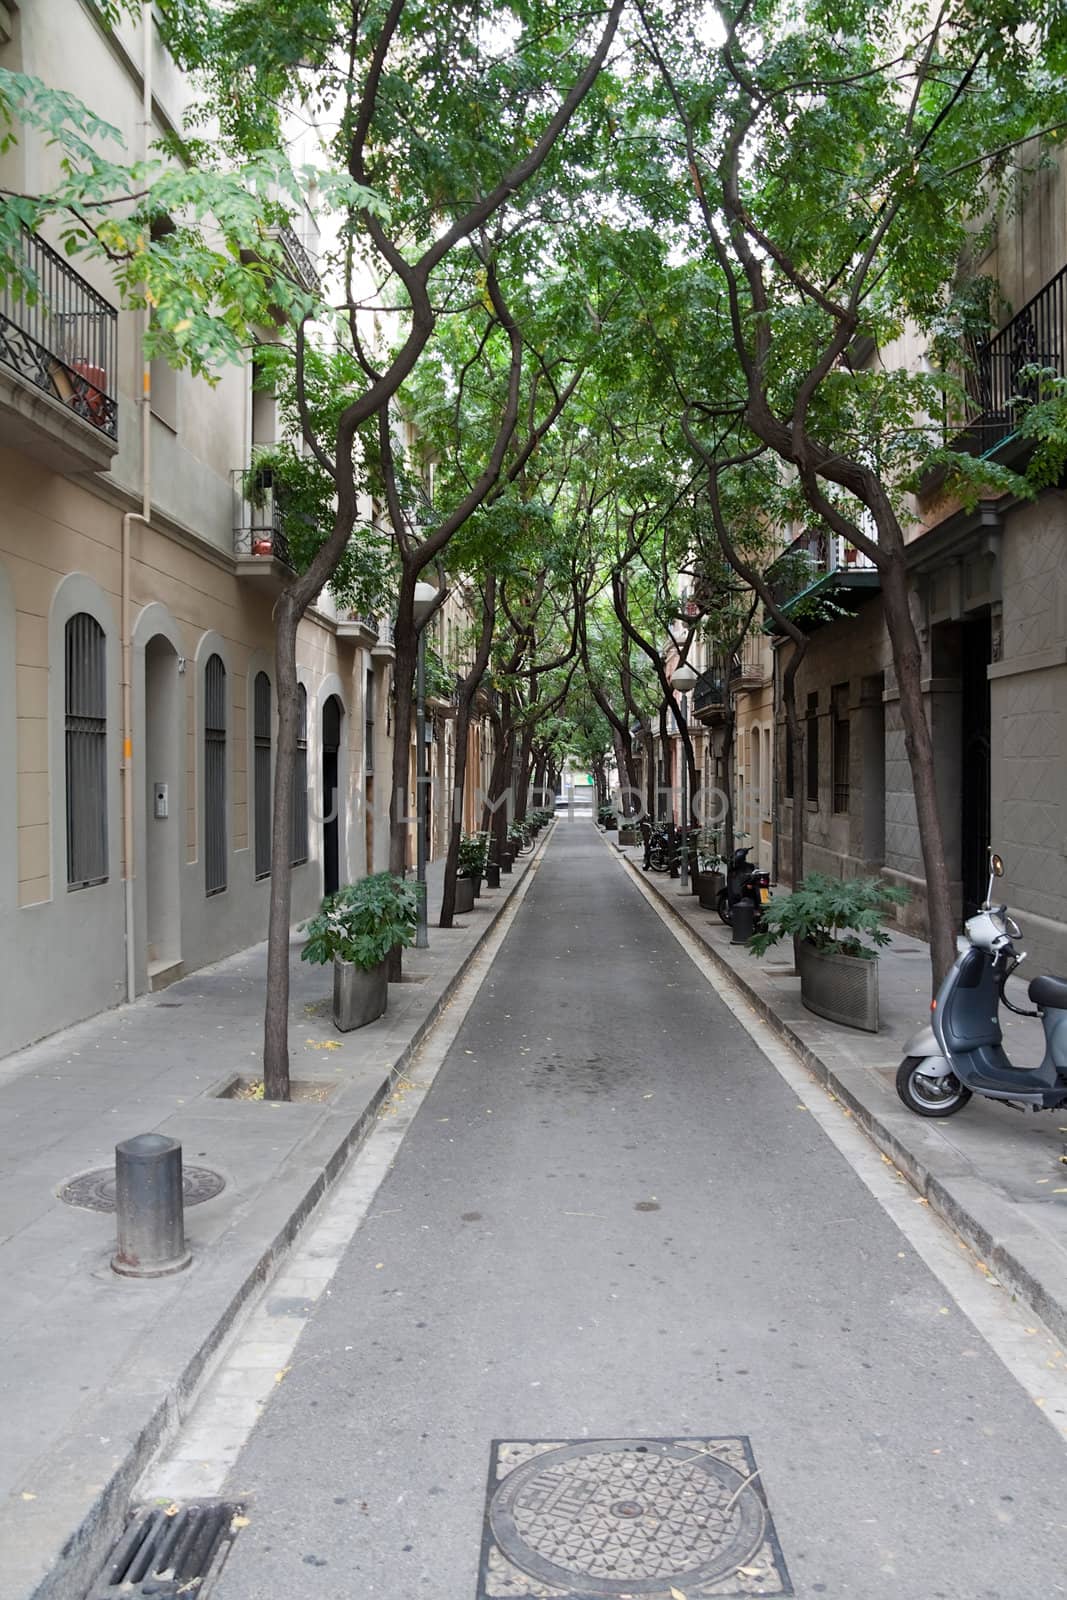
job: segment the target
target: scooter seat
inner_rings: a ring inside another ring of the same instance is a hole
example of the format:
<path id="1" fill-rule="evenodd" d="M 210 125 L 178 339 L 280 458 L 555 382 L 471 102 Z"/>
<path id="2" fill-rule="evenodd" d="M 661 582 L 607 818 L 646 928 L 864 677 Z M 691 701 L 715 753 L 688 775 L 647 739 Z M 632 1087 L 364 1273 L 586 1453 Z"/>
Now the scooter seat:
<path id="1" fill-rule="evenodd" d="M 1040 976 L 1032 979 L 1028 987 L 1028 997 L 1037 1006 L 1044 1009 L 1067 1010 L 1067 980 L 1051 976 Z"/>

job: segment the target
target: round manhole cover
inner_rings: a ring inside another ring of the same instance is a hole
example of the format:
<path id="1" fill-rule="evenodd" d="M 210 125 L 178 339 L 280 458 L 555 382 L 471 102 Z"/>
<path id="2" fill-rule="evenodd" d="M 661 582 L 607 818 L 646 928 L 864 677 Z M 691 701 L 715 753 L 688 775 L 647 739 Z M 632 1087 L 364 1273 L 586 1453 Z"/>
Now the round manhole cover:
<path id="1" fill-rule="evenodd" d="M 67 1204 L 101 1212 L 115 1212 L 116 1206 L 114 1168 L 105 1168 L 81 1174 L 63 1185 L 58 1192 L 59 1198 Z M 225 1179 L 216 1171 L 203 1167 L 183 1166 L 183 1192 L 185 1206 L 193 1206 L 214 1198 L 225 1189 Z"/>
<path id="2" fill-rule="evenodd" d="M 525 1574 L 551 1586 L 597 1596 L 661 1594 L 669 1586 L 700 1586 L 730 1575 L 751 1560 L 765 1539 L 766 1512 L 759 1494 L 735 1468 L 715 1456 L 676 1444 L 613 1440 L 577 1444 L 542 1452 L 510 1472 L 495 1491 L 489 1507 L 490 1528 L 502 1553 Z"/>

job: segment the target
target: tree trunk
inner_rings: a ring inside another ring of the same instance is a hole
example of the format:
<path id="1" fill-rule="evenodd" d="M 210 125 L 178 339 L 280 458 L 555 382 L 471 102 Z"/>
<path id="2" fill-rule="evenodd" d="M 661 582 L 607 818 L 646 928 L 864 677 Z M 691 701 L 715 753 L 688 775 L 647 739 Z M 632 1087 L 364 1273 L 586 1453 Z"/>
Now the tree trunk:
<path id="1" fill-rule="evenodd" d="M 298 685 L 296 665 L 296 640 L 299 616 L 288 595 L 283 593 L 276 612 L 275 668 L 278 722 L 272 820 L 271 863 L 272 876 L 268 923 L 267 985 L 264 1024 L 263 1072 L 265 1100 L 287 1101 L 290 1097 L 288 1038 L 290 971 L 291 877 L 294 772 L 297 746 Z"/>
<path id="2" fill-rule="evenodd" d="M 910 608 L 909 584 L 902 547 L 881 569 L 883 609 L 892 649 L 925 874 L 931 950 L 932 986 L 935 995 L 955 959 L 955 924 L 936 787 L 933 741 L 921 690 L 921 650 Z"/>

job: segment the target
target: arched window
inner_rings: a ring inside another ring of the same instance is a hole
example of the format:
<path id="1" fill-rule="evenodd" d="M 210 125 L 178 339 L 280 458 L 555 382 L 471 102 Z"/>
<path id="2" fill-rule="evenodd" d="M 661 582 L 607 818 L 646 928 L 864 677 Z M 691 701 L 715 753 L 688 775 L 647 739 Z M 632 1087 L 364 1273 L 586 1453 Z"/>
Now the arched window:
<path id="1" fill-rule="evenodd" d="M 297 690 L 297 739 L 294 769 L 292 809 L 292 865 L 304 864 L 308 859 L 308 783 L 307 694 L 305 686 L 300 683 Z"/>
<path id="2" fill-rule="evenodd" d="M 67 880 L 69 889 L 78 889 L 106 881 L 108 874 L 107 804 L 106 639 L 100 624 L 89 613 L 77 613 L 68 619 L 65 629 L 65 715 Z"/>
<path id="3" fill-rule="evenodd" d="M 212 654 L 206 662 L 204 688 L 204 823 L 205 887 L 208 896 L 224 891 L 227 885 L 226 752 L 227 727 L 226 670 L 219 654 Z"/>
<path id="4" fill-rule="evenodd" d="M 259 672 L 255 677 L 253 690 L 254 736 L 254 766 L 253 777 L 255 877 L 260 879 L 269 875 L 271 868 L 271 799 L 272 692 L 270 680 L 265 672 Z"/>

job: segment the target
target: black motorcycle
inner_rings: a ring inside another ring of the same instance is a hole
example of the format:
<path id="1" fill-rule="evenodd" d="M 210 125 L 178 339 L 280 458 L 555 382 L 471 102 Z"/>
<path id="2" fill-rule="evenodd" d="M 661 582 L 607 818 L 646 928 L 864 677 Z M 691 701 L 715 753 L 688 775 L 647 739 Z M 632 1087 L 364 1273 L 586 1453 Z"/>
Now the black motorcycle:
<path id="1" fill-rule="evenodd" d="M 673 845 L 673 855 L 670 831 L 665 823 L 651 823 L 646 820 L 641 824 L 644 846 L 644 871 L 665 872 L 670 871 L 672 860 L 680 860 L 679 842 L 676 835 Z"/>
<path id="2" fill-rule="evenodd" d="M 733 908 L 740 900 L 751 900 L 756 907 L 756 926 L 761 922 L 761 909 L 770 901 L 770 874 L 762 871 L 748 860 L 750 846 L 735 849 L 732 864 L 728 872 L 726 883 L 719 896 L 717 908 L 721 921 L 727 925 L 731 925 Z"/>

